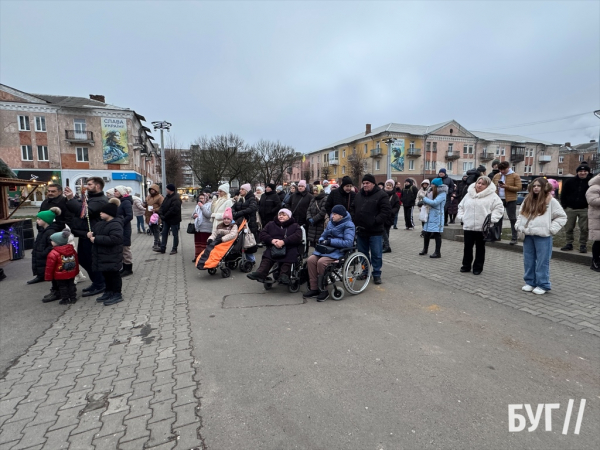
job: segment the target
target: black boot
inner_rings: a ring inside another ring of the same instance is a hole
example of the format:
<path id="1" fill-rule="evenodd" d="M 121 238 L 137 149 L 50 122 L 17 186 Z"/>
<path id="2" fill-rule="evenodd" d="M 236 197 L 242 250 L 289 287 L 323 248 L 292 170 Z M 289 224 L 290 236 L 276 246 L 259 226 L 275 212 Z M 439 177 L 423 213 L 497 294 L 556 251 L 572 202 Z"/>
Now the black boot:
<path id="1" fill-rule="evenodd" d="M 122 278 L 133 274 L 132 269 L 132 264 L 123 264 L 123 269 L 120 274 L 120 275 Z"/>
<path id="2" fill-rule="evenodd" d="M 425 232 L 424 237 L 424 246 L 422 250 L 419 254 L 420 256 L 425 255 L 428 253 L 428 249 L 430 240 L 430 236 L 428 232 Z"/>
<path id="3" fill-rule="evenodd" d="M 441 258 L 441 252 L 440 254 L 441 246 L 441 234 L 436 232 L 434 237 L 435 243 L 435 249 L 434 253 L 429 257 L 431 258 Z"/>

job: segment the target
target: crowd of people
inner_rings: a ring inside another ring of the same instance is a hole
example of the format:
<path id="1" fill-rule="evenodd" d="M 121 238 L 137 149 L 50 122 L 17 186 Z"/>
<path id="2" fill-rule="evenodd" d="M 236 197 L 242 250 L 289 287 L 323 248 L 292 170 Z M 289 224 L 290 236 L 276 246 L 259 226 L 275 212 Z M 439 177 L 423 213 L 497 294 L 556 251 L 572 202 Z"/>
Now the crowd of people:
<path id="1" fill-rule="evenodd" d="M 506 162 L 494 161 L 492 173 L 488 176 L 483 165 L 469 172 L 456 184 L 442 168 L 435 179 L 423 179 L 419 188 L 412 178 L 402 183 L 391 180 L 378 184 L 372 174 L 363 175 L 360 188 L 346 175 L 338 185 L 324 181 L 292 183 L 287 191 L 272 183 L 254 189 L 248 182 L 232 193 L 228 182 L 219 186 L 217 192 L 201 192 L 187 228 L 194 236 L 194 262 L 198 261 L 207 246 L 236 239 L 239 224 L 244 220 L 253 244 L 244 249 L 250 279 L 265 282 L 274 263 L 279 263 L 278 283 L 287 284 L 290 280 L 290 267 L 297 259 L 306 260 L 309 282 L 305 297 L 325 301 L 329 295 L 318 280 L 327 265 L 341 256 L 340 249 L 354 246 L 369 258 L 374 284 L 382 284 L 382 253 L 391 253 L 390 230 L 396 229 L 401 208 L 406 231 L 415 229 L 413 211 L 418 208 L 418 219 L 422 225 L 423 248 L 418 254 L 440 259 L 444 227 L 458 220 L 462 224 L 464 239 L 461 273 L 482 274 L 485 261 L 486 225 L 500 227 L 505 213 L 510 221 L 512 245 L 522 238 L 524 259 L 524 291 L 542 295 L 551 289 L 549 266 L 552 250 L 552 237 L 566 224 L 567 243 L 561 250 L 573 251 L 575 225 L 579 226 L 579 252 L 586 253 L 588 239 L 593 241 L 591 270 L 600 271 L 600 175 L 593 176 L 584 162 L 577 169 L 577 175 L 564 183 L 559 202 L 556 181 L 537 177 L 527 187 L 528 192 L 517 215 L 516 196 L 522 187 L 520 178 Z M 79 268 L 84 268 L 92 283 L 81 292 L 84 297 L 97 296 L 96 300 L 107 306 L 123 301 L 121 278 L 133 274 L 132 221 L 136 217 L 137 233 L 146 233 L 146 225 L 153 240 L 152 250 L 166 254 L 170 234 L 173 240 L 169 255 L 177 255 L 182 214 L 181 199 L 173 183 L 166 186 L 166 196 L 161 195 L 159 185 L 151 185 L 144 200 L 125 186 L 118 186 L 105 192 L 103 178 L 93 177 L 87 180 L 84 194 L 76 196 L 70 188 L 51 183 L 37 217 L 38 232 L 32 254 L 32 270 L 34 277 L 28 284 L 51 280 L 51 292 L 43 298 L 44 302 L 76 303 L 77 297 L 76 282 L 86 278 Z M 260 246 L 265 248 L 257 270 L 255 253 Z M 430 255 L 429 249 L 432 239 L 436 247 Z"/>

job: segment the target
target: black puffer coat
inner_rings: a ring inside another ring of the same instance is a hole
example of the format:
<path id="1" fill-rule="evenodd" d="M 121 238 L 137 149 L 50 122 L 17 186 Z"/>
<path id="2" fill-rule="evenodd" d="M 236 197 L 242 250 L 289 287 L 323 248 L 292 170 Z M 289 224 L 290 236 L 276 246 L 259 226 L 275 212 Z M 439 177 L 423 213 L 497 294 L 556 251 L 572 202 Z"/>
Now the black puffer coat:
<path id="1" fill-rule="evenodd" d="M 258 210 L 258 203 L 253 191 L 249 190 L 244 197 L 240 196 L 239 201 L 233 203 L 232 207 L 233 219 L 236 220 L 244 217 L 247 221 L 249 230 L 256 236 L 258 229 L 256 214 Z"/>
<path id="2" fill-rule="evenodd" d="M 259 212 L 262 224 L 266 224 L 271 221 L 275 219 L 279 210 L 281 207 L 282 202 L 280 197 L 276 191 L 269 192 L 265 192 L 261 197 L 259 203 Z"/>
<path id="3" fill-rule="evenodd" d="M 589 188 L 589 181 L 594 177 L 591 173 L 586 178 L 582 179 L 577 175 L 566 180 L 563 184 L 560 201 L 563 208 L 581 209 L 585 209 L 588 207 L 588 203 L 586 199 L 586 193 Z"/>
<path id="4" fill-rule="evenodd" d="M 400 200 L 395 190 L 388 191 L 384 190 L 385 193 L 387 194 L 391 209 L 391 212 L 385 223 L 386 226 L 389 227 L 393 225 L 395 216 L 399 213 L 400 207 Z"/>
<path id="5" fill-rule="evenodd" d="M 302 225 L 306 224 L 308 208 L 313 197 L 305 188 L 305 191 L 303 192 L 298 191 L 294 194 L 290 196 L 290 200 L 288 202 L 287 207 L 291 212 L 298 225 L 302 226 Z"/>
<path id="6" fill-rule="evenodd" d="M 325 207 L 328 195 L 322 190 L 316 197 L 314 197 L 309 206 L 307 213 L 307 223 L 308 227 L 307 234 L 307 240 L 310 242 L 316 242 L 324 231 L 325 227 L 325 219 L 327 215 Z M 309 219 L 314 219 L 312 224 Z"/>
<path id="7" fill-rule="evenodd" d="M 341 205 L 345 207 L 349 212 L 354 199 L 356 194 L 353 190 L 349 193 L 346 193 L 342 187 L 338 187 L 340 188 L 333 189 L 329 195 L 328 195 L 325 207 L 327 214 L 331 215 L 332 208 L 337 205 Z"/>
<path id="8" fill-rule="evenodd" d="M 178 193 L 174 192 L 173 194 L 169 194 L 165 197 L 161 206 L 158 213 L 161 219 L 168 225 L 173 225 L 178 224 L 182 221 L 181 216 L 181 211 L 182 203 L 180 197 Z"/>
<path id="9" fill-rule="evenodd" d="M 384 225 L 391 214 L 391 206 L 387 194 L 377 186 L 374 186 L 372 190 L 368 192 L 362 188 L 355 197 L 351 212 L 356 229 L 357 234 L 362 237 L 379 236 L 383 234 L 384 230 Z"/>
<path id="10" fill-rule="evenodd" d="M 101 221 L 94 226 L 93 231 L 95 238 L 92 249 L 92 270 L 97 272 L 110 271 L 120 271 L 123 260 L 123 226 L 121 217 L 117 217 L 109 221 Z"/>
<path id="11" fill-rule="evenodd" d="M 418 192 L 418 188 L 415 187 L 411 180 L 406 180 L 409 182 L 409 186 L 402 189 L 402 203 L 405 208 L 409 208 L 414 207 L 416 203 L 416 199 Z"/>
<path id="12" fill-rule="evenodd" d="M 46 262 L 47 256 L 53 248 L 49 237 L 53 234 L 63 230 L 65 226 L 58 223 L 54 222 L 44 229 L 42 228 L 38 228 L 38 233 L 32 251 L 32 271 L 34 275 L 43 277 L 45 276 Z"/>
<path id="13" fill-rule="evenodd" d="M 67 205 L 68 211 L 73 215 L 71 229 L 74 236 L 87 239 L 87 234 L 90 230 L 88 228 L 88 222 L 85 216 L 80 219 L 80 215 L 82 208 L 82 201 L 74 198 L 67 201 Z M 97 223 L 101 221 L 100 214 L 101 208 L 109 202 L 103 191 L 98 193 L 88 193 L 88 207 L 89 220 L 92 231 Z"/>
<path id="14" fill-rule="evenodd" d="M 39 212 L 49 210 L 53 207 L 57 207 L 61 209 L 61 214 L 55 218 L 55 222 L 61 227 L 61 232 L 64 228 L 65 224 L 70 224 L 72 219 L 72 215 L 67 207 L 67 199 L 62 195 L 55 198 L 46 198 L 43 202 L 41 206 Z"/>
<path id="15" fill-rule="evenodd" d="M 259 240 L 265 244 L 267 248 L 263 254 L 263 258 L 271 259 L 271 241 L 274 239 L 284 240 L 286 248 L 286 255 L 284 258 L 275 260 L 278 262 L 292 263 L 296 261 L 298 257 L 298 248 L 302 241 L 302 230 L 293 217 L 287 221 L 282 223 L 276 218 L 264 226 L 260 233 Z"/>
<path id="16" fill-rule="evenodd" d="M 125 197 L 120 197 L 121 204 L 119 205 L 118 210 L 117 217 L 121 217 L 123 224 L 123 246 L 131 246 L 131 235 L 132 233 L 131 222 L 133 218 L 133 211 L 132 198 L 129 196 Z"/>

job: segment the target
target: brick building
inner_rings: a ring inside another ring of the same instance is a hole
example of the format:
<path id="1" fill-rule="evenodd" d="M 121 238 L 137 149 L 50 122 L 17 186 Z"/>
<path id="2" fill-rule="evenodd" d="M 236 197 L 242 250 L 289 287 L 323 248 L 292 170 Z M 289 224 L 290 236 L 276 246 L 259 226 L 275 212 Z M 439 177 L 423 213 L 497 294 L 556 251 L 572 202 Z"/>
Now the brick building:
<path id="1" fill-rule="evenodd" d="M 150 134 L 150 129 L 143 125 L 145 118 L 132 110 L 108 104 L 102 95 L 90 95 L 90 98 L 34 94 L 26 93 L 0 83 L 0 155 L 19 178 L 27 180 L 54 181 L 79 191 L 89 177 L 98 176 L 105 180 L 106 189 L 122 184 L 131 186 L 135 192 L 144 195 L 149 184 L 160 181 L 156 171 L 156 157 L 157 149 Z M 39 192 L 33 200 L 34 205 L 44 200 L 44 193 Z"/>
<path id="2" fill-rule="evenodd" d="M 558 167 L 558 175 L 569 176 L 574 176 L 576 173 L 576 168 L 584 161 L 588 163 L 593 173 L 598 173 L 598 142 L 592 139 L 589 143 L 585 143 L 572 146 L 569 142 L 559 148 Z"/>

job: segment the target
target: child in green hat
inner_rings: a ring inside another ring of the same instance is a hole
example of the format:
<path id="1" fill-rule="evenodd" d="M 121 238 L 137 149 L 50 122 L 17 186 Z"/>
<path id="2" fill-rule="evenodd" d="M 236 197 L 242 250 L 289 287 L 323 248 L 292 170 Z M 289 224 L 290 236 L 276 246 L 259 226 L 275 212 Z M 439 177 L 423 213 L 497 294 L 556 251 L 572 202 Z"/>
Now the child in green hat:
<path id="1" fill-rule="evenodd" d="M 44 281 L 46 265 L 46 260 L 49 253 L 52 249 L 52 245 L 50 241 L 50 236 L 55 233 L 61 231 L 62 227 L 53 220 L 62 213 L 59 207 L 54 207 L 49 210 L 38 212 L 36 221 L 38 233 L 33 247 L 32 256 L 32 272 L 35 277 L 26 284 L 32 284 Z"/>

